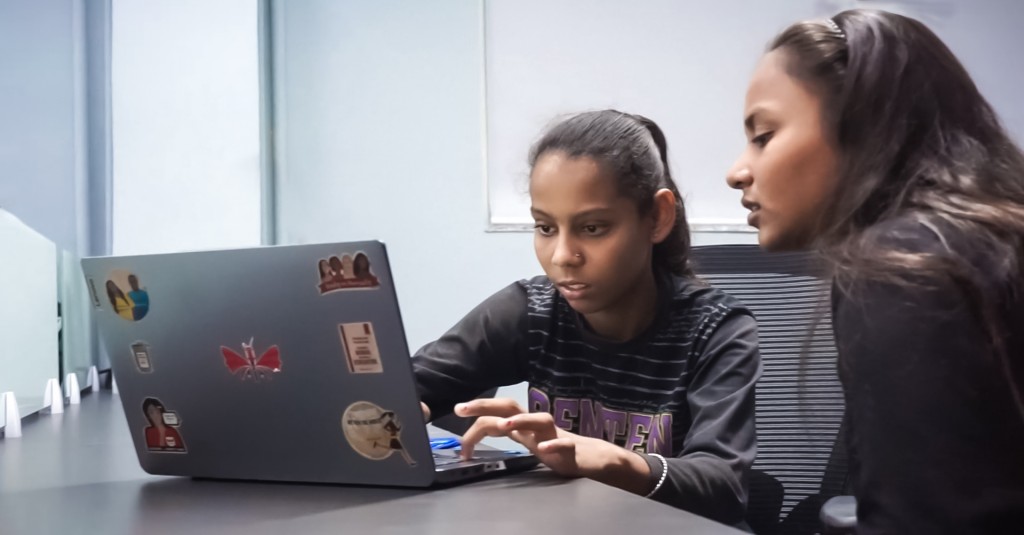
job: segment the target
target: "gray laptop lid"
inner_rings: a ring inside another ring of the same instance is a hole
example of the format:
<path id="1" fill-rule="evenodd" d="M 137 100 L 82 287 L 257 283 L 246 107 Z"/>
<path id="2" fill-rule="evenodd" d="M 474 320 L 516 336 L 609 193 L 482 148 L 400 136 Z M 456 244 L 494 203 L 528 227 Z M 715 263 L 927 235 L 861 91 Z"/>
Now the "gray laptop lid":
<path id="1" fill-rule="evenodd" d="M 108 352 L 142 468 L 151 473 L 226 478 L 392 485 L 427 486 L 434 480 L 434 466 L 412 375 L 409 354 L 384 244 L 373 241 L 123 257 L 87 258 L 81 262 L 96 307 L 94 311 L 104 349 Z"/>

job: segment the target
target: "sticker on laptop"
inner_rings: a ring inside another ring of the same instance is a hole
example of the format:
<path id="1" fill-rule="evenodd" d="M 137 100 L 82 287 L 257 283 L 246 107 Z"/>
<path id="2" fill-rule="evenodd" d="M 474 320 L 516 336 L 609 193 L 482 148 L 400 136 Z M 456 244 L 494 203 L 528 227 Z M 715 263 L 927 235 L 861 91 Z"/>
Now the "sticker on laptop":
<path id="1" fill-rule="evenodd" d="M 144 432 L 145 441 L 147 450 L 151 452 L 187 453 L 187 448 L 179 430 L 182 422 L 177 413 L 166 409 L 162 402 L 152 397 L 148 397 L 143 401 L 142 409 L 149 423 Z"/>
<path id="2" fill-rule="evenodd" d="M 242 342 L 242 355 L 232 349 L 222 345 L 220 349 L 226 367 L 234 376 L 240 376 L 242 380 L 252 379 L 257 382 L 265 379 L 269 379 L 273 373 L 281 372 L 282 365 L 280 351 L 277 345 L 272 345 L 258 356 L 253 343 L 254 339 L 250 339 L 249 343 Z"/>
<path id="3" fill-rule="evenodd" d="M 116 315 L 128 321 L 138 321 L 146 316 L 150 307 L 149 295 L 144 286 L 137 275 L 124 270 L 114 270 L 110 274 L 105 284 L 107 296 L 113 310 Z"/>
<path id="4" fill-rule="evenodd" d="M 150 355 L 150 348 L 149 344 L 143 341 L 137 341 L 130 345 L 131 349 L 132 359 L 137 369 L 143 373 L 152 373 L 152 361 Z"/>
<path id="5" fill-rule="evenodd" d="M 96 290 L 94 278 L 87 278 L 87 284 L 92 303 L 95 309 L 101 309 L 101 304 L 99 296 Z"/>
<path id="6" fill-rule="evenodd" d="M 395 412 L 386 410 L 369 401 L 359 401 L 350 405 L 343 414 L 341 424 L 347 442 L 359 455 L 372 460 L 384 460 L 397 452 L 410 467 L 418 465 L 402 445 L 401 438 L 402 425 Z"/>
<path id="7" fill-rule="evenodd" d="M 318 273 L 319 279 L 318 288 L 321 295 L 343 290 L 379 288 L 380 284 L 378 279 L 372 270 L 369 258 L 364 252 L 358 252 L 353 256 L 347 254 L 331 256 L 318 261 Z"/>
<path id="8" fill-rule="evenodd" d="M 368 322 L 339 324 L 338 329 L 350 373 L 382 373 L 383 369 L 379 351 L 372 324 Z"/>

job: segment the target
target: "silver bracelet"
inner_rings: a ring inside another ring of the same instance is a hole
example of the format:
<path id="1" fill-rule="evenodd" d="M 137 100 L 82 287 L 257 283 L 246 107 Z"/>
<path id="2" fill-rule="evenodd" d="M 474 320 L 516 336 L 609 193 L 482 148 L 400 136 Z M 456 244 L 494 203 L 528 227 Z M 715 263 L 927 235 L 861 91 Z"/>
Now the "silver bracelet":
<path id="1" fill-rule="evenodd" d="M 662 472 L 660 477 L 657 483 L 653 489 L 644 497 L 646 498 L 650 498 L 661 488 L 665 481 L 667 477 L 668 469 L 668 465 L 666 459 L 662 455 L 655 453 L 651 453 L 650 456 L 657 458 L 661 462 L 662 466 Z"/>

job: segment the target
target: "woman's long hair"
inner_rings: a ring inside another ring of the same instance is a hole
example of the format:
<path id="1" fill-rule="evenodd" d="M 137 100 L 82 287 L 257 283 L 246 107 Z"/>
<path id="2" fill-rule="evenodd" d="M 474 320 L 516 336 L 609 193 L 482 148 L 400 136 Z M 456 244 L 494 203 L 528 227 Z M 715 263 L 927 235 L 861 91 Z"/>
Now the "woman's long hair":
<path id="1" fill-rule="evenodd" d="M 839 154 L 837 187 L 826 203 L 815 246 L 824 254 L 840 292 L 856 293 L 856 281 L 867 280 L 897 285 L 954 285 L 962 290 L 985 329 L 1007 377 L 1013 375 L 1003 342 L 1009 328 L 1000 317 L 999 300 L 1009 292 L 1019 292 L 1024 285 L 1021 268 L 1024 252 L 1024 157 L 953 52 L 929 29 L 915 19 L 880 11 L 850 9 L 826 21 L 796 23 L 784 31 L 769 46 L 784 53 L 789 74 L 809 85 L 822 100 L 824 128 Z M 908 250 L 878 234 L 878 229 L 899 218 L 911 218 L 935 232 L 942 243 L 969 241 L 971 247 L 987 255 L 983 266 L 954 254 L 935 254 Z M 1024 413 L 1020 392 L 1011 386 L 1019 409 Z"/>

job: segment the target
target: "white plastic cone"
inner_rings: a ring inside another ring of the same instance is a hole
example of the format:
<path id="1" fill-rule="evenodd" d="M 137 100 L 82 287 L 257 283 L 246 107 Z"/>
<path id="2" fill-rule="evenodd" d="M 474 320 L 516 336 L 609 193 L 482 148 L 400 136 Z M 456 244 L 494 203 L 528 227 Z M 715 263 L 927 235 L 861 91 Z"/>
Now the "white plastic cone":
<path id="1" fill-rule="evenodd" d="M 97 392 L 101 389 L 100 384 L 98 370 L 95 365 L 89 368 L 87 379 L 87 387 L 91 389 L 91 392 Z"/>
<path id="2" fill-rule="evenodd" d="M 43 408 L 48 410 L 50 414 L 64 413 L 64 406 L 61 388 L 56 378 L 52 378 L 47 381 L 44 395 Z"/>
<path id="3" fill-rule="evenodd" d="M 19 411 L 14 392 L 5 392 L 2 397 L 3 409 L 5 416 L 5 425 L 3 429 L 3 434 L 4 438 L 16 438 L 22 436 L 20 412 Z"/>
<path id="4" fill-rule="evenodd" d="M 81 391 L 76 373 L 72 372 L 67 375 L 64 382 L 64 397 L 68 398 L 70 404 L 75 405 L 80 404 L 81 398 Z"/>

